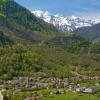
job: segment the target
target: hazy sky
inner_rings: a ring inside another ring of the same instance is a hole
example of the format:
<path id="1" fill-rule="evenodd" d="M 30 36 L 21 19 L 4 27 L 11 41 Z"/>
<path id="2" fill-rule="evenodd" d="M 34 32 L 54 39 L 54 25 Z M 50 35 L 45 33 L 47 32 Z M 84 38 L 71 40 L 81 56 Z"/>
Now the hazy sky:
<path id="1" fill-rule="evenodd" d="M 57 14 L 55 13 L 60 14 L 61 14 L 65 16 L 69 16 L 73 15 L 89 18 L 100 18 L 100 0 L 16 0 L 17 2 L 26 7 L 32 11 L 33 10 L 47 10 L 52 13 Z"/>

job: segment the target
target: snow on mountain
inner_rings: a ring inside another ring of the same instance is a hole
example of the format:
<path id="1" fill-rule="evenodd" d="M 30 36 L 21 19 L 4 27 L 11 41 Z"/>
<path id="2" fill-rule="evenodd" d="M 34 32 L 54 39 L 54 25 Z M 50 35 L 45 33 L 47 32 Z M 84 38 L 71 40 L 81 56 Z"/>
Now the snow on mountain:
<path id="1" fill-rule="evenodd" d="M 82 18 L 78 18 L 78 17 L 72 15 L 72 16 L 65 17 L 57 14 L 55 15 L 52 14 L 47 11 L 36 10 L 38 11 L 33 11 L 32 13 L 39 18 L 43 19 L 44 21 L 52 24 L 58 29 L 62 32 L 66 33 L 70 33 L 72 31 L 76 30 L 78 28 L 82 27 L 91 26 L 95 24 L 100 23 L 100 20 L 94 19 L 96 20 L 87 20 Z"/>

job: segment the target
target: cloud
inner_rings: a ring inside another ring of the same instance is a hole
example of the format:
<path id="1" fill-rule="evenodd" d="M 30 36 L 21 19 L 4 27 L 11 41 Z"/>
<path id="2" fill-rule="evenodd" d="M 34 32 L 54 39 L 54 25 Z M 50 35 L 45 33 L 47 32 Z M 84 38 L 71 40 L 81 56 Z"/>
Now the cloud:
<path id="1" fill-rule="evenodd" d="M 80 17 L 88 19 L 100 19 L 100 13 L 98 12 L 87 12 L 83 11 L 83 12 L 74 11 L 73 14 Z"/>

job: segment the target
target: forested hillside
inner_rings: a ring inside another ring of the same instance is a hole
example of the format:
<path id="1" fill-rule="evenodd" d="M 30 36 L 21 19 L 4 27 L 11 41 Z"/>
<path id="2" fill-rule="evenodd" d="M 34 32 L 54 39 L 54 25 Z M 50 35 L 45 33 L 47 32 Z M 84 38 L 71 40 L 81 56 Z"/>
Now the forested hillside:
<path id="1" fill-rule="evenodd" d="M 54 26 L 45 22 L 42 20 L 36 17 L 32 14 L 31 13 L 30 11 L 16 3 L 14 0 L 3 0 L 5 1 L 1 1 L 0 6 L 0 30 L 1 30 L 5 33 L 9 35 L 10 37 L 15 38 L 21 39 L 27 41 L 34 42 L 39 41 L 47 38 L 46 37 L 46 36 L 50 37 L 57 36 L 55 35 L 60 34 Z"/>
<path id="2" fill-rule="evenodd" d="M 72 34 L 68 35 L 64 35 L 64 34 L 59 32 L 53 25 L 46 23 L 42 20 L 36 17 L 32 14 L 31 15 L 30 11 L 23 7 L 18 4 L 12 0 L 1 0 L 0 3 L 0 79 L 5 80 L 10 79 L 15 76 L 40 76 L 47 77 L 51 76 L 58 77 L 64 77 L 73 76 L 88 75 L 91 70 L 91 76 L 100 75 L 100 45 L 92 42 L 86 39 L 79 35 Z"/>
<path id="3" fill-rule="evenodd" d="M 66 38 L 63 42 L 58 40 L 55 42 L 54 43 L 52 39 L 52 42 L 48 41 L 41 45 L 40 44 L 36 45 L 38 44 L 27 44 L 19 43 L 11 45 L 5 44 L 7 45 L 1 46 L 0 47 L 0 78 L 3 79 L 7 79 L 11 78 L 15 76 L 39 76 L 48 77 L 52 76 L 59 77 L 64 77 L 82 75 L 88 75 L 88 74 L 91 70 L 91 76 L 98 75 L 100 75 L 100 66 L 99 68 L 100 62 L 100 45 L 94 44 L 90 42 L 79 36 L 73 35 L 69 36 L 64 37 Z M 57 41 L 59 41 L 59 46 Z M 78 40 L 77 41 L 77 42 L 74 41 Z M 55 44 L 52 44 L 53 43 Z"/>

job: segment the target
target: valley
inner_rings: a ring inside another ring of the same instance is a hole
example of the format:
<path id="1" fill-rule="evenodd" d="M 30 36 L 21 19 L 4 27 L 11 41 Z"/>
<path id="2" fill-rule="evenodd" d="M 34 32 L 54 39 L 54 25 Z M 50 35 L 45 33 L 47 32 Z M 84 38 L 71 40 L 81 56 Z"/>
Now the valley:
<path id="1" fill-rule="evenodd" d="M 46 11 L 47 12 L 39 11 L 35 11 L 34 14 L 28 9 L 19 4 L 13 0 L 0 0 L 0 100 L 99 100 L 100 94 L 100 43 L 99 38 L 100 40 L 99 22 L 97 21 L 81 19 L 74 16 L 69 17 L 65 18 L 61 16 L 56 15 L 52 15 Z M 54 26 L 57 25 L 61 30 Z M 37 17 L 36 14 L 40 14 Z M 47 18 L 44 20 L 43 18 Z M 53 21 L 50 20 L 53 19 Z"/>

